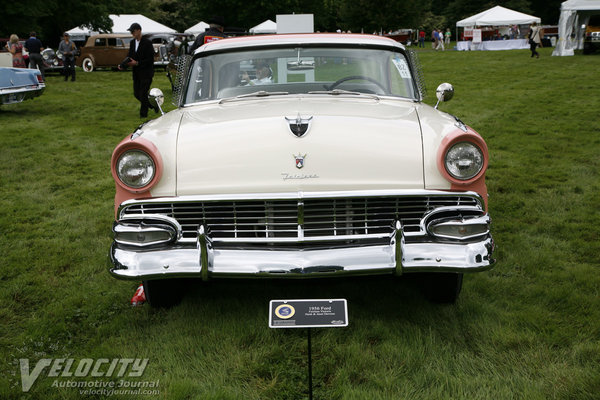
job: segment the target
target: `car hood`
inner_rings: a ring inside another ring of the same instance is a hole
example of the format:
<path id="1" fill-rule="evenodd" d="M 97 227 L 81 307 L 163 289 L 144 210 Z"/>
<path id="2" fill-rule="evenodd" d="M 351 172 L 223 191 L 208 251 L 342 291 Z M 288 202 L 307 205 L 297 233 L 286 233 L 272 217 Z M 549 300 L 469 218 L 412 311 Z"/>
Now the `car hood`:
<path id="1" fill-rule="evenodd" d="M 294 97 L 281 96 L 257 99 L 241 99 L 184 108 L 177 140 L 177 195 L 244 193 L 272 193 L 304 191 L 368 190 L 381 189 L 424 189 L 422 140 L 418 117 L 414 102 L 399 100 L 380 100 L 372 98 L 355 98 L 313 95 Z M 305 136 L 298 137 L 291 132 L 290 124 L 296 124 L 297 117 L 310 122 Z"/>

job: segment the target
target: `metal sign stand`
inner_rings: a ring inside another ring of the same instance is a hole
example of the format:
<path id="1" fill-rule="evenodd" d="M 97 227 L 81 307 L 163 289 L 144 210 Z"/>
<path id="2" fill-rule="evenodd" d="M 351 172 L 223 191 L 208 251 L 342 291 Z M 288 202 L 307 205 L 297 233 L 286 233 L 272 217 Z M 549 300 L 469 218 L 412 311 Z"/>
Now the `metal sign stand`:
<path id="1" fill-rule="evenodd" d="M 307 328 L 308 338 L 308 373 L 309 381 L 308 379 L 309 385 L 309 400 L 313 400 L 313 396 L 312 375 L 312 364 L 311 343 L 311 328 Z"/>

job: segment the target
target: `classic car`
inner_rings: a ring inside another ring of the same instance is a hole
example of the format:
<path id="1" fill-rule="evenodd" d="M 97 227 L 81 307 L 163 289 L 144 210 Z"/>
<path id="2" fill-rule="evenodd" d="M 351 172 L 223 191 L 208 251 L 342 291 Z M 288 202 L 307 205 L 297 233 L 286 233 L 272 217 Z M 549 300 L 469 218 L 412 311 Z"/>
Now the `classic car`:
<path id="1" fill-rule="evenodd" d="M 36 69 L 16 68 L 8 68 L 0 67 L 0 104 L 8 104 L 19 103 L 25 100 L 34 98 L 41 95 L 45 88 L 45 84 L 42 78 L 40 71 Z"/>
<path id="2" fill-rule="evenodd" d="M 46 74 L 49 71 L 58 71 L 62 72 L 64 68 L 63 57 L 61 53 L 50 48 L 46 48 L 41 53 L 44 64 Z"/>
<path id="3" fill-rule="evenodd" d="M 176 34 L 152 34 L 147 36 L 151 41 L 153 45 L 155 54 L 155 58 L 154 63 L 155 67 L 161 67 L 166 68 L 170 61 L 169 52 L 169 48 L 172 44 L 176 38 Z"/>
<path id="4" fill-rule="evenodd" d="M 131 34 L 100 34 L 90 36 L 87 40 L 86 44 L 80 48 L 80 53 L 76 60 L 76 65 L 80 67 L 86 72 L 91 72 L 95 69 L 100 68 L 116 68 L 125 58 L 129 51 L 129 43 L 132 39 Z"/>
<path id="5" fill-rule="evenodd" d="M 127 57 L 129 50 L 129 44 L 132 39 L 131 34 L 99 34 L 89 37 L 85 45 L 80 48 L 80 54 L 76 60 L 76 65 L 80 67 L 86 72 L 91 72 L 95 69 L 104 67 L 115 68 Z M 155 55 L 154 58 L 154 65 L 165 67 L 168 63 L 168 56 L 166 46 L 163 42 L 166 38 L 162 37 L 155 37 L 149 36 L 153 43 Z"/>
<path id="6" fill-rule="evenodd" d="M 588 54 L 592 53 L 600 48 L 600 15 L 593 15 L 589 17 L 589 21 L 585 27 L 585 34 L 583 48 L 583 53 Z"/>
<path id="7" fill-rule="evenodd" d="M 112 153 L 111 168 L 116 185 L 114 235 L 110 251 L 110 271 L 115 278 L 142 280 L 147 298 L 152 306 L 167 306 L 179 302 L 185 278 L 306 278 L 385 274 L 392 276 L 421 273 L 427 297 L 438 302 L 454 302 L 461 291 L 464 273 L 492 268 L 494 243 L 490 232 L 485 175 L 489 153 L 484 138 L 457 118 L 422 102 L 425 90 L 416 55 L 394 40 L 370 35 L 292 34 L 230 38 L 205 44 L 193 54 L 175 109 L 141 126 L 122 140 Z M 445 82 L 437 88 L 438 101 L 451 99 L 453 87 Z M 160 89 L 151 89 L 151 98 L 160 106 L 164 98 Z"/>

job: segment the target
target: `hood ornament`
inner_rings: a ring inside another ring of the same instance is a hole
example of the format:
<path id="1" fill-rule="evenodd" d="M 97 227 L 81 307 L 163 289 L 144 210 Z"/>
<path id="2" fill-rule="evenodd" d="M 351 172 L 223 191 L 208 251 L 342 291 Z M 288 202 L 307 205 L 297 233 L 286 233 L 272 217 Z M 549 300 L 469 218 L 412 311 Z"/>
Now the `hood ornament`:
<path id="1" fill-rule="evenodd" d="M 309 131 L 310 123 L 313 117 L 312 116 L 308 118 L 302 118 L 299 113 L 296 118 L 291 118 L 285 117 L 285 118 L 289 125 L 290 130 L 295 136 L 299 138 L 304 136 Z"/>
<path id="2" fill-rule="evenodd" d="M 299 169 L 303 168 L 304 164 L 304 159 L 306 158 L 306 154 L 302 155 L 300 152 L 298 155 L 292 155 L 295 157 L 296 167 Z"/>

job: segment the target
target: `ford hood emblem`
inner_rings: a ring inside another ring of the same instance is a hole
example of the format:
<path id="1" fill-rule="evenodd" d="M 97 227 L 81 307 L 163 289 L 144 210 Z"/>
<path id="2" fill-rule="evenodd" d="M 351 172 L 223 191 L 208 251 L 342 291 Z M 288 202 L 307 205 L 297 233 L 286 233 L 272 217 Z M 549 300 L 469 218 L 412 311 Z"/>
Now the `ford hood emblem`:
<path id="1" fill-rule="evenodd" d="M 294 118 L 290 118 L 286 117 L 285 118 L 289 125 L 290 130 L 295 136 L 299 138 L 305 136 L 308 131 L 310 127 L 310 123 L 313 117 L 303 118 L 298 113 L 298 116 Z"/>
<path id="2" fill-rule="evenodd" d="M 294 155 L 296 163 L 296 167 L 299 169 L 301 169 L 304 165 L 304 159 L 306 158 L 306 154 L 302 155 L 304 154 L 299 153 L 298 155 Z"/>

